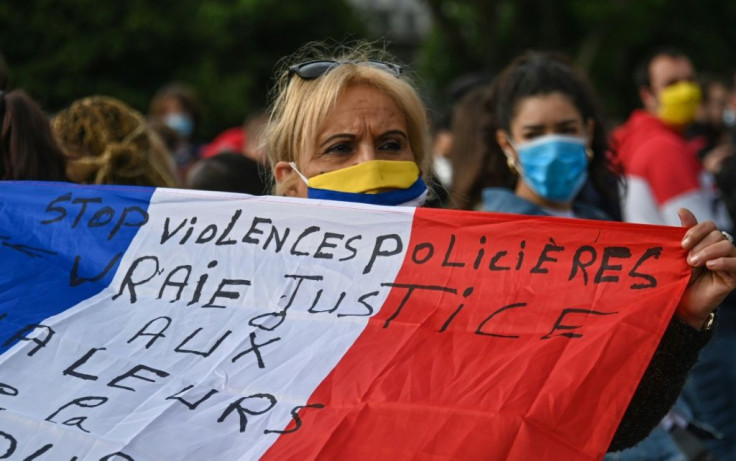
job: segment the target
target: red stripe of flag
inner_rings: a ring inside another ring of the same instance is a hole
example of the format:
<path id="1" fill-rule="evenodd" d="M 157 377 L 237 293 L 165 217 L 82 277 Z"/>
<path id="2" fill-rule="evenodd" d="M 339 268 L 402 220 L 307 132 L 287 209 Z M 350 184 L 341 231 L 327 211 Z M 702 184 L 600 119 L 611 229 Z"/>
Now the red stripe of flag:
<path id="1" fill-rule="evenodd" d="M 279 437 L 263 459 L 285 460 L 334 459 L 518 460 L 539 459 L 590 460 L 602 457 L 687 283 L 688 270 L 679 243 L 685 230 L 672 228 L 608 223 L 418 209 L 404 263 L 387 299 L 349 351 L 310 397 L 309 404 L 325 406 L 300 410 L 301 428 Z"/>

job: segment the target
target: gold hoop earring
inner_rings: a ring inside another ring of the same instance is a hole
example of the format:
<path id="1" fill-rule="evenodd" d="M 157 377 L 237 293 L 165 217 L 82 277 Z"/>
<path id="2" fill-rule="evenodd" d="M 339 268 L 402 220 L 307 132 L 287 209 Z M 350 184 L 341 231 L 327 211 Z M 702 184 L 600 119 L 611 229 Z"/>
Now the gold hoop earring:
<path id="1" fill-rule="evenodd" d="M 586 147 L 585 151 L 587 156 L 589 160 L 592 160 L 594 155 L 594 154 L 591 148 L 587 147 Z"/>

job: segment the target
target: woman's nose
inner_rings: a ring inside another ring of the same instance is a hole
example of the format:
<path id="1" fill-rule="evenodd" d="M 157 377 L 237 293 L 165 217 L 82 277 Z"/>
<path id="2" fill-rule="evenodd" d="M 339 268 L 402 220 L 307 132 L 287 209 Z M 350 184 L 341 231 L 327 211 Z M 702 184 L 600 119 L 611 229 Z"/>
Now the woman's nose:
<path id="1" fill-rule="evenodd" d="M 376 160 L 377 158 L 377 153 L 375 148 L 373 145 L 361 144 L 359 148 L 358 154 L 356 159 L 356 163 L 361 163 L 369 161 Z"/>

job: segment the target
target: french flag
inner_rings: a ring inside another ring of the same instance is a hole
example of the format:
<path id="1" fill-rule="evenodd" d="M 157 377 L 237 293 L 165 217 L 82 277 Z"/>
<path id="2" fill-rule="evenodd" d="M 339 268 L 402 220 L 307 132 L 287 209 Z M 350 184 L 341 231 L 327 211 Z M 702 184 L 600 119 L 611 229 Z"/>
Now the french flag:
<path id="1" fill-rule="evenodd" d="M 676 228 L 498 214 L 365 205 L 339 202 L 162 189 L 2 181 L 0 197 L 0 459 L 141 461 L 180 460 L 311 460 L 315 459 L 390 460 L 593 460 L 602 458 L 688 281 L 689 271 L 679 244 L 685 230 Z"/>

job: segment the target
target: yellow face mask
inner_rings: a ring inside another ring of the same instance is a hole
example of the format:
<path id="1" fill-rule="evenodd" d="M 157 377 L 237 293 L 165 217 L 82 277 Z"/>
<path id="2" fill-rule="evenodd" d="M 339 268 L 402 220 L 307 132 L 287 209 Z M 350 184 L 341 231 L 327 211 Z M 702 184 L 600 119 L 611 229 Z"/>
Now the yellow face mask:
<path id="1" fill-rule="evenodd" d="M 427 190 L 426 185 L 420 176 L 420 172 L 416 162 L 410 161 L 372 160 L 354 166 L 317 175 L 310 178 L 304 177 L 294 163 L 290 163 L 293 169 L 307 185 L 307 196 L 311 198 L 385 205 L 419 206 L 426 200 Z"/>
<path id="2" fill-rule="evenodd" d="M 412 161 L 373 160 L 361 163 L 357 165 L 321 174 L 308 179 L 304 178 L 309 188 L 326 189 L 342 192 L 373 194 L 393 189 L 405 189 L 414 184 L 419 176 L 419 169 L 416 163 Z"/>
<path id="3" fill-rule="evenodd" d="M 659 97 L 659 105 L 658 116 L 665 124 L 676 127 L 683 127 L 692 123 L 695 119 L 697 110 L 702 98 L 700 87 L 692 82 L 683 81 L 669 86 L 661 91 Z"/>

